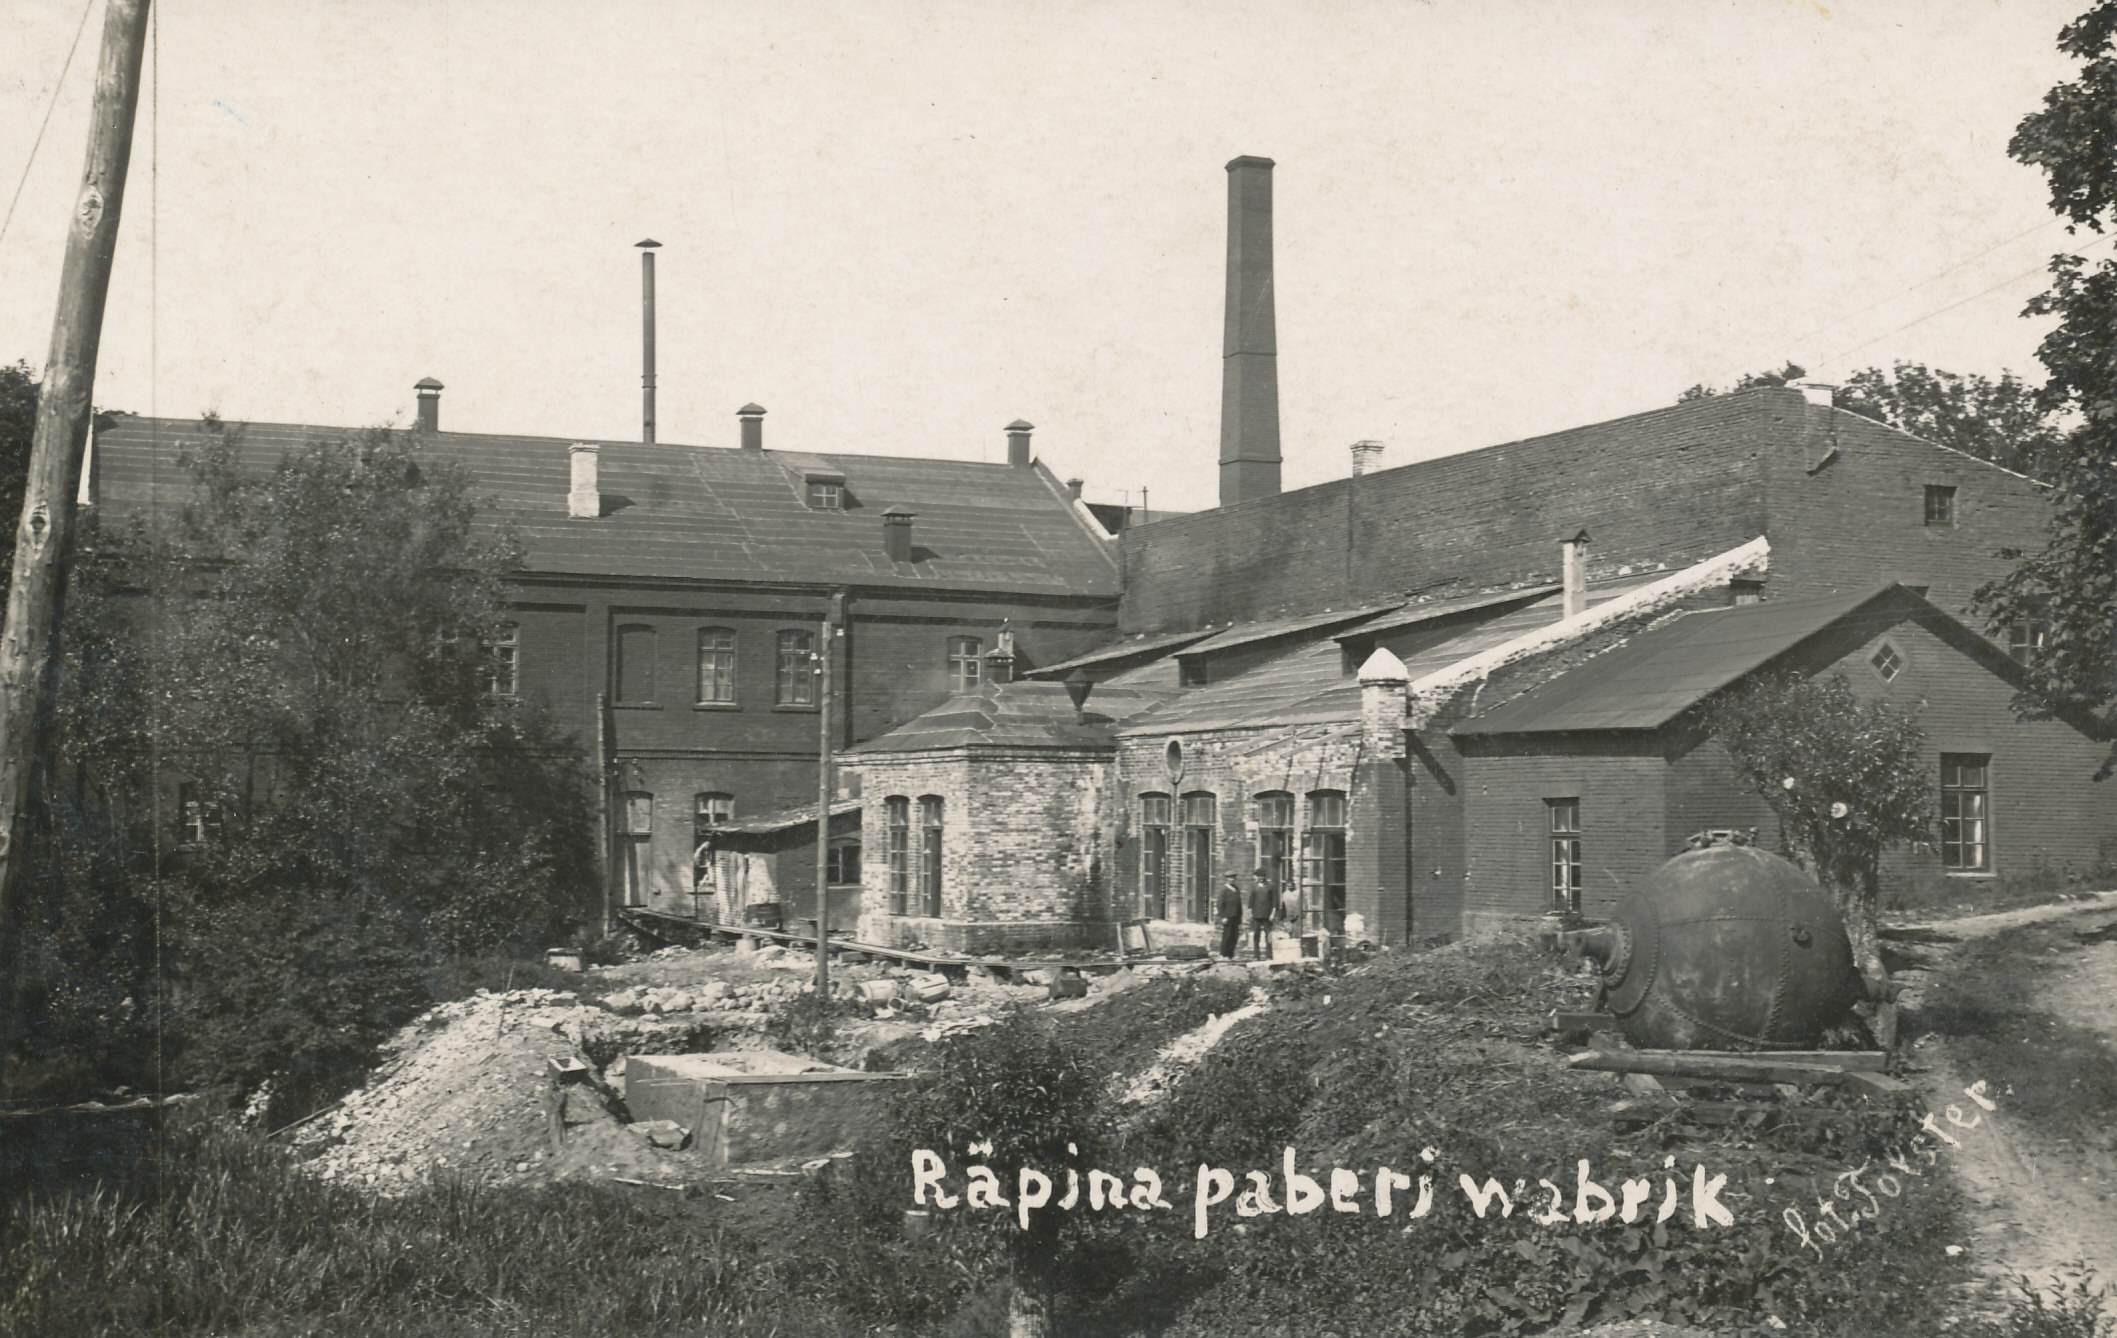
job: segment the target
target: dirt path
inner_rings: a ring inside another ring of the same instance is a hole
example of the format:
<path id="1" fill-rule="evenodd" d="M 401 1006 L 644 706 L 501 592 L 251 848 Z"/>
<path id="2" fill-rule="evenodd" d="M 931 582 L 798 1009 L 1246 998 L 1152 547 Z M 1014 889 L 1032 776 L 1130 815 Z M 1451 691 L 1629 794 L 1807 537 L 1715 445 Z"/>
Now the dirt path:
<path id="1" fill-rule="evenodd" d="M 2021 941 L 2020 957 L 2008 960 L 2023 1007 L 1990 1009 L 1986 1036 L 1917 1034 L 1911 1046 L 1912 1074 L 1936 1113 L 1952 1106 L 1977 1128 L 1956 1131 L 1961 1145 L 1946 1155 L 1971 1206 L 1966 1250 L 1982 1274 L 1999 1280 L 2023 1273 L 2044 1284 L 2083 1259 L 2103 1279 L 2117 1278 L 2117 1142 L 2106 1134 L 2117 1109 L 2065 1109 L 2069 1088 L 2084 1102 L 2105 1103 L 2107 1090 L 2084 1071 L 2099 1044 L 2103 1060 L 2117 1059 L 2117 941 L 2083 941 L 2078 933 L 2100 929 L 2117 913 L 2117 892 L 2051 905 L 1885 930 L 1901 970 L 1907 1018 L 1918 1019 L 1986 1005 L 1987 986 L 1974 993 L 1963 981 L 1975 945 L 2009 929 L 2042 926 Z M 2002 1077 L 1993 1047 L 2011 1051 L 2017 1077 L 2039 1049 L 2085 1076 L 2044 1071 L 2033 1094 Z M 1983 1078 L 1998 1109 L 1984 1112 L 1965 1089 Z M 1976 970 L 1995 970 L 1986 960 Z"/>

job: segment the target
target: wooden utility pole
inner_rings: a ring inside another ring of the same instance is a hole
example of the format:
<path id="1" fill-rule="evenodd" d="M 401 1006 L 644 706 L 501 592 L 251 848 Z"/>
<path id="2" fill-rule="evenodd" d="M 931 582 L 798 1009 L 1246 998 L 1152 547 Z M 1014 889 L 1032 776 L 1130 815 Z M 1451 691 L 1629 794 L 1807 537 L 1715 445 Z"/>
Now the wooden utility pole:
<path id="1" fill-rule="evenodd" d="M 150 0 L 109 0 L 96 75 L 85 169 L 70 218 L 51 344 L 40 393 L 4 625 L 0 625 L 0 936 L 0 971 L 14 972 L 14 929 L 19 920 L 26 811 L 46 716 L 48 673 L 65 581 L 65 567 L 74 521 L 74 495 L 88 429 L 100 335 L 120 217 L 139 92 Z"/>
<path id="2" fill-rule="evenodd" d="M 828 613 L 820 623 L 820 639 L 817 660 L 817 692 L 819 713 L 818 808 L 817 826 L 815 988 L 819 1004 L 829 1002 L 828 881 L 830 811 L 834 794 L 832 720 L 833 715 L 832 670 L 835 622 Z"/>

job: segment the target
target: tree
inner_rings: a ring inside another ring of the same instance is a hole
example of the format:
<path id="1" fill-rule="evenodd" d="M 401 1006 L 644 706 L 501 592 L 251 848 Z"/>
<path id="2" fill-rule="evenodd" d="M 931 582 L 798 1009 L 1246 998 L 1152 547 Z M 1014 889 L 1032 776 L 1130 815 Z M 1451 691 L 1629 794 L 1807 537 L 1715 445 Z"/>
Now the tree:
<path id="1" fill-rule="evenodd" d="M 1790 361 L 1779 372 L 1747 373 L 1740 376 L 1728 393 L 1703 383 L 1694 384 L 1679 395 L 1677 403 L 1687 403 L 1729 393 L 1758 388 L 1778 387 L 1806 378 L 1806 369 Z"/>
<path id="2" fill-rule="evenodd" d="M 36 415 L 38 386 L 27 364 L 19 361 L 12 366 L 0 366 L 0 524 L 4 524 L 6 533 L 12 535 L 19 521 Z M 5 591 L 14 556 L 12 542 L 0 549 L 0 591 Z"/>
<path id="3" fill-rule="evenodd" d="M 2043 403 L 2037 391 L 2009 370 L 1996 379 L 1975 373 L 1957 373 L 1899 360 L 1892 370 L 1870 367 L 1853 372 L 1841 387 L 1836 406 L 1997 465 L 2040 478 L 2056 467 L 2066 435 L 2062 416 Z M 1733 391 L 1784 385 L 1805 378 L 1806 370 L 1790 361 L 1781 371 L 1745 374 L 1736 381 Z M 1701 382 L 1684 391 L 1677 402 L 1687 403 L 1724 393 Z"/>
<path id="4" fill-rule="evenodd" d="M 1872 983 L 1887 978 L 1879 956 L 1876 920 L 1881 855 L 1889 846 L 1931 838 L 1933 794 L 1925 758 L 1925 739 L 1914 718 L 1885 701 L 1862 703 L 1842 676 L 1816 679 L 1786 673 L 1755 678 L 1714 703 L 1705 728 L 1727 748 L 1742 779 L 1760 795 L 1779 820 L 1782 853 L 1808 870 L 1831 897 L 1845 921 L 1857 966 Z"/>
<path id="5" fill-rule="evenodd" d="M 59 696 L 60 755 L 83 764 L 51 791 L 50 905 L 77 904 L 88 890 L 160 908 L 177 1071 L 189 1081 L 251 1087 L 273 1075 L 298 1104 L 366 1064 L 375 1043 L 428 1002 L 424 974 L 448 955 L 551 940 L 588 909 L 593 880 L 591 785 L 575 748 L 535 710 L 496 690 L 494 648 L 506 630 L 505 581 L 519 554 L 507 533 L 478 524 L 468 476 L 450 463 L 420 460 L 418 437 L 381 431 L 311 443 L 264 472 L 245 462 L 238 435 L 209 420 L 204 445 L 188 462 L 195 498 L 171 516 L 141 524 L 84 567 L 69 614 Z"/>
<path id="6" fill-rule="evenodd" d="M 1918 363 L 1898 361 L 1891 372 L 1869 367 L 1851 374 L 1845 384 L 1839 407 L 1891 425 L 1916 436 L 2033 477 L 2044 478 L 2060 464 L 2066 435 L 2061 418 L 2042 403 L 2037 391 L 2012 372 L 2004 370 L 1997 379 L 1930 368 Z"/>
<path id="7" fill-rule="evenodd" d="M 933 1067 L 896 1098 L 896 1116 L 901 1137 L 912 1146 L 938 1150 L 979 1146 L 978 1164 L 990 1167 L 1010 1202 L 1016 1197 L 1024 1167 L 1064 1181 L 1062 1167 L 1077 1167 L 1084 1182 L 1096 1151 L 1096 1077 L 1080 1057 L 1045 1025 L 1025 1014 L 1012 1013 L 996 1025 L 948 1036 L 937 1050 Z M 1062 1225 L 1086 1215 L 1057 1209 L 1058 1193 L 1053 1193 L 1050 1207 L 1032 1214 L 1026 1229 L 1019 1226 L 1014 1211 L 998 1211 L 994 1222 L 1007 1236 L 1011 1272 L 1010 1329 L 1011 1338 L 1044 1338 L 1049 1332 L 1051 1302 L 1059 1277 Z"/>
<path id="8" fill-rule="evenodd" d="M 2049 375 L 2039 398 L 2048 410 L 2073 412 L 2082 420 L 2052 457 L 2048 480 L 2054 485 L 2053 514 L 2043 549 L 2015 555 L 2021 562 L 2009 575 L 1978 590 L 1975 602 L 1994 628 L 2033 625 L 2041 634 L 2029 664 L 2030 688 L 2016 705 L 2032 717 L 2067 708 L 2095 717 L 2107 733 L 2117 734 L 2117 263 L 2106 250 L 2101 259 L 2062 253 L 2051 260 L 2052 286 L 2029 303 L 2025 314 L 2058 318 L 2037 352 Z M 2046 173 L 2052 209 L 2067 221 L 2067 232 L 2104 234 L 2117 224 L 2117 160 L 2109 152 L 2117 131 L 2117 3 L 2104 0 L 2060 31 L 2059 49 L 2083 63 L 2077 78 L 2052 88 L 2041 108 L 2022 119 L 2008 149 L 2011 156 Z M 2117 761 L 2115 749 L 2100 772 L 2107 776 Z"/>

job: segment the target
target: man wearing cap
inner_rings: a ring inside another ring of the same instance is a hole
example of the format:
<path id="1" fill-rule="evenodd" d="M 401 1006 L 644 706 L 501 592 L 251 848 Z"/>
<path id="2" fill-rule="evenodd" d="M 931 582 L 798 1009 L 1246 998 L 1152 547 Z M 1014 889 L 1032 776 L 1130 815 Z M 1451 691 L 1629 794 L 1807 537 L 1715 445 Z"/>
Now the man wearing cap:
<path id="1" fill-rule="evenodd" d="M 1248 903 L 1252 955 L 1260 961 L 1269 957 L 1271 924 L 1277 910 L 1277 898 L 1274 894 L 1266 868 L 1260 865 L 1254 872 Z"/>
<path id="2" fill-rule="evenodd" d="M 1217 913 L 1221 926 L 1221 955 L 1232 960 L 1235 956 L 1244 908 L 1244 900 L 1234 875 L 1230 873 L 1225 876 L 1218 898 Z"/>

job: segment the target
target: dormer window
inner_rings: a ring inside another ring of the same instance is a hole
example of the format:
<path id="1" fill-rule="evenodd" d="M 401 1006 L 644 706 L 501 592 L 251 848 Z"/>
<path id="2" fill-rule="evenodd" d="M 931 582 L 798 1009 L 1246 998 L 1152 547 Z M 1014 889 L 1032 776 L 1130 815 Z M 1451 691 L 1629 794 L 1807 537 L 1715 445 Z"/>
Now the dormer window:
<path id="1" fill-rule="evenodd" d="M 806 484 L 807 505 L 810 509 L 828 511 L 843 511 L 844 486 L 841 482 L 811 479 Z"/>
<path id="2" fill-rule="evenodd" d="M 1956 487 L 1949 485 L 1927 485 L 1925 489 L 1924 520 L 1925 525 L 1935 527 L 1948 527 L 1956 524 Z"/>

